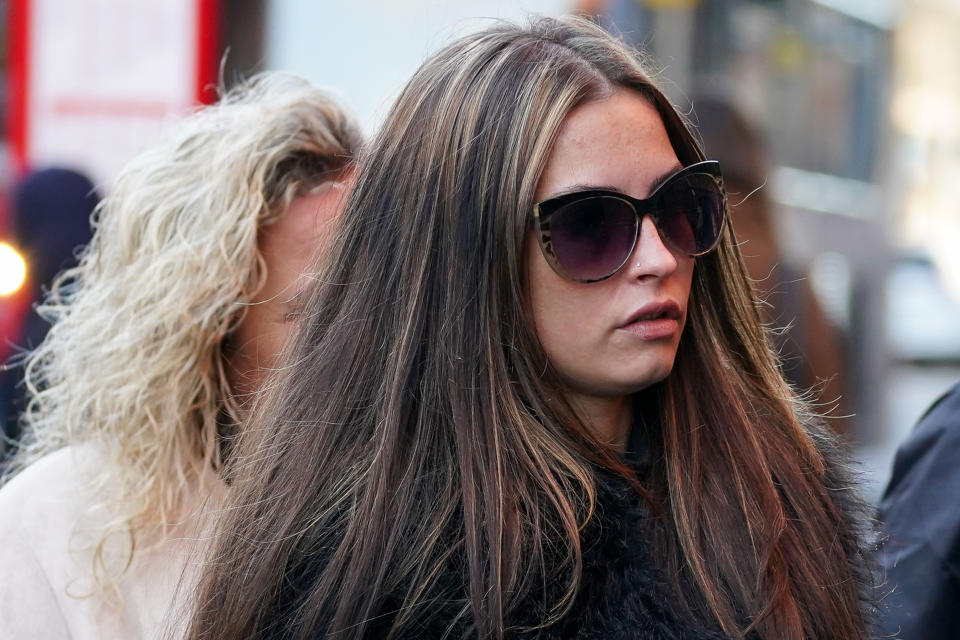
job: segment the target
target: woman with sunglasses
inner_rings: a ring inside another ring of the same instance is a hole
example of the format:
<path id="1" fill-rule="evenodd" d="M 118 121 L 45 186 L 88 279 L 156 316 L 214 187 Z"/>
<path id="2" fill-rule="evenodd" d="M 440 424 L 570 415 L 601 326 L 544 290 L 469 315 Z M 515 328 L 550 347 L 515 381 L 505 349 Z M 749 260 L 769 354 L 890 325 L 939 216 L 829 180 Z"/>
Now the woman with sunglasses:
<path id="1" fill-rule="evenodd" d="M 826 432 L 784 383 L 758 317 L 725 208 L 722 177 L 630 50 L 594 26 L 579 20 L 538 19 L 527 29 L 502 24 L 455 42 L 427 60 L 403 91 L 362 164 L 336 246 L 322 266 L 287 361 L 242 439 L 229 503 L 201 584 L 189 638 L 668 638 L 865 639 L 861 601 L 862 557 L 853 496 Z"/>
<path id="2" fill-rule="evenodd" d="M 221 475 L 233 436 L 283 343 L 303 280 L 337 216 L 361 138 L 357 125 L 325 92 L 290 74 L 267 73 L 246 81 L 225 94 L 218 104 L 202 109 L 177 123 L 163 141 L 129 162 L 96 212 L 96 232 L 79 265 L 60 275 L 40 311 L 54 322 L 44 341 L 28 360 L 26 372 L 31 398 L 25 418 L 25 437 L 12 467 L 16 474 L 0 491 L 0 638 L 121 640 L 158 637 L 163 626 L 183 628 L 182 619 L 170 615 L 181 579 L 195 575 L 195 561 L 202 556 L 206 520 L 226 491 Z"/>

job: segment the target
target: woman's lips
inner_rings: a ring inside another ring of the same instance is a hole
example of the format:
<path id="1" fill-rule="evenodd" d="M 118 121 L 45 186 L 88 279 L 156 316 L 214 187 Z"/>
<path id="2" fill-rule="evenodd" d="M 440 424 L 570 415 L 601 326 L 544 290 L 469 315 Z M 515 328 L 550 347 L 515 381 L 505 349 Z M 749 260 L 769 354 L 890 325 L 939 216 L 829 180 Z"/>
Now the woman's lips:
<path id="1" fill-rule="evenodd" d="M 662 318 L 654 320 L 639 320 L 623 326 L 619 328 L 645 340 L 652 340 L 672 337 L 680 330 L 680 324 L 678 320 L 671 318 Z"/>
<path id="2" fill-rule="evenodd" d="M 681 327 L 680 323 L 682 314 L 679 305 L 672 300 L 667 299 L 649 303 L 633 312 L 619 328 L 645 340 L 652 340 L 672 337 L 678 333 Z"/>

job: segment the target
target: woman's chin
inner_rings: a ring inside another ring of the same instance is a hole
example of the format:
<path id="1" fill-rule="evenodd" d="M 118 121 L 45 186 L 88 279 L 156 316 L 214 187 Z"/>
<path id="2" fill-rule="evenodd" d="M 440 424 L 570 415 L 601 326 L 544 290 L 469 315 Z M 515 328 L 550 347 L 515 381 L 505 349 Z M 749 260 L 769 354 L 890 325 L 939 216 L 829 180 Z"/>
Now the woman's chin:
<path id="1" fill-rule="evenodd" d="M 588 387 L 581 386 L 581 393 L 588 396 L 612 398 L 632 395 L 664 380 L 668 377 L 672 369 L 673 363 L 672 358 L 669 362 L 663 363 L 652 369 L 648 368 L 642 371 L 625 371 Z"/>
<path id="2" fill-rule="evenodd" d="M 672 370 L 674 362 L 672 357 L 670 360 L 659 364 L 655 367 L 637 373 L 628 379 L 629 381 L 627 385 L 630 389 L 630 393 L 637 393 L 668 378 Z"/>

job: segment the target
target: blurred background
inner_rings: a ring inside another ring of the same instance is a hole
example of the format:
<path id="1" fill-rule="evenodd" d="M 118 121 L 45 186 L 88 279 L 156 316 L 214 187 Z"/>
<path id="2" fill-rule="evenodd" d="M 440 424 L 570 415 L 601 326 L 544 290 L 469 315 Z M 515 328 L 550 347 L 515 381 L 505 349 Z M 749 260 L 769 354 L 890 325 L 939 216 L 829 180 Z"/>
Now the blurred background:
<path id="1" fill-rule="evenodd" d="M 854 443 L 873 500 L 886 482 L 894 449 L 933 400 L 960 378 L 960 227 L 960 2 L 953 0 L 361 0 L 0 0 L 7 24 L 0 43 L 2 142 L 0 146 L 0 360 L 14 359 L 0 382 L 5 398 L 0 423 L 13 436 L 18 357 L 43 337 L 44 326 L 30 307 L 54 273 L 72 262 L 75 248 L 86 242 L 89 210 L 123 164 L 195 105 L 216 99 L 215 86 L 264 69 L 294 70 L 337 93 L 372 133 L 401 86 L 429 52 L 492 18 L 522 19 L 528 12 L 588 15 L 643 50 L 663 88 L 700 131 L 708 154 L 724 164 L 735 224 L 751 274 L 764 297 L 767 321 L 780 331 L 778 342 L 789 378 L 802 388 L 813 386 L 837 429 Z"/>

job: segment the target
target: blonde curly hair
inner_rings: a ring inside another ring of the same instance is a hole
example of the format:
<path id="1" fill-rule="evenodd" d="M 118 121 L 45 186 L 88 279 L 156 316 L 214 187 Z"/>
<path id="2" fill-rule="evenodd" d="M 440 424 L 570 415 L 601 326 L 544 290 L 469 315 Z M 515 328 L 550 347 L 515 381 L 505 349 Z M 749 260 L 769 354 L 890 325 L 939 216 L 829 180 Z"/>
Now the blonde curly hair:
<path id="1" fill-rule="evenodd" d="M 66 446 L 95 444 L 104 455 L 105 465 L 95 471 L 100 485 L 118 487 L 121 499 L 109 507 L 114 518 L 107 531 L 135 535 L 172 523 L 185 496 L 223 463 L 217 428 L 239 416 L 226 376 L 225 340 L 244 318 L 247 303 L 253 300 L 265 279 L 265 265 L 257 247 L 258 232 L 283 214 L 294 197 L 345 174 L 362 142 L 357 124 L 326 94 L 294 75 L 273 72 L 258 75 L 224 94 L 216 105 L 200 109 L 177 124 L 168 139 L 129 162 L 93 215 L 95 234 L 77 266 L 59 275 L 38 311 L 53 323 L 47 337 L 26 361 L 26 381 L 31 398 L 23 420 L 26 435 L 10 467 L 11 475 L 41 457 Z"/>

